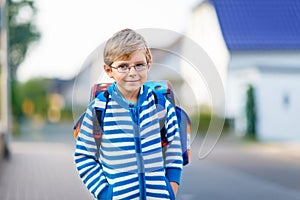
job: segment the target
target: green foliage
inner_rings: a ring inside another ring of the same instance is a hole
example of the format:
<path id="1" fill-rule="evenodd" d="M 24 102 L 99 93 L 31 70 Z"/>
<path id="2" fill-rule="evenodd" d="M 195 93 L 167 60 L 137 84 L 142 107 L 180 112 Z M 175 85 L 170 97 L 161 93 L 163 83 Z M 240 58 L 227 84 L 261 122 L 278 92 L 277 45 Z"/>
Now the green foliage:
<path id="1" fill-rule="evenodd" d="M 191 126 L 192 124 L 191 130 L 196 131 L 201 134 L 206 134 L 209 128 L 210 128 L 210 131 L 214 130 L 214 128 L 215 124 L 211 122 L 212 120 L 212 118 L 219 123 L 220 122 L 224 122 L 222 130 L 222 135 L 232 132 L 233 125 L 232 124 L 232 119 L 220 117 L 215 115 L 214 117 L 211 113 L 204 112 L 200 113 L 196 114 L 191 116 Z"/>
<path id="2" fill-rule="evenodd" d="M 47 115 L 47 113 L 49 105 L 48 98 L 47 99 L 49 85 L 47 80 L 43 79 L 32 79 L 19 86 L 19 92 L 20 102 L 22 103 L 21 107 L 25 101 L 28 100 L 32 102 L 34 106 L 34 109 L 32 114 L 37 114 L 45 118 Z M 24 110 L 23 107 L 22 110 Z"/>
<path id="3" fill-rule="evenodd" d="M 197 122 L 199 123 L 193 123 L 198 126 L 198 132 L 207 132 L 207 130 L 208 130 L 211 119 L 211 115 L 209 114 L 204 113 L 200 113 L 198 117 L 198 119 L 197 121 L 197 117 L 193 116 L 193 121 Z"/>
<path id="4" fill-rule="evenodd" d="M 21 0 L 17 1 L 9 0 L 7 1 L 8 7 L 8 31 L 9 35 L 8 48 L 8 60 L 11 71 L 12 80 L 15 80 L 16 72 L 17 68 L 22 62 L 24 60 L 27 53 L 30 45 L 35 41 L 39 40 L 41 34 L 37 30 L 34 24 L 34 18 L 37 11 L 33 1 Z"/>
<path id="5" fill-rule="evenodd" d="M 54 103 L 53 98 L 53 93 L 51 92 L 53 88 L 53 79 L 36 78 L 28 81 L 24 83 L 17 82 L 13 85 L 15 86 L 14 91 L 16 91 L 16 96 L 15 94 L 16 99 L 14 99 L 15 104 L 13 108 L 17 110 L 13 112 L 17 113 L 14 119 L 15 121 L 14 128 L 17 129 L 18 123 L 20 120 L 25 119 L 33 120 L 39 118 L 39 119 L 48 120 L 51 122 L 55 122 L 51 120 L 51 111 L 56 104 Z M 59 116 L 58 120 L 63 120 L 68 121 L 73 120 L 73 113 L 71 108 L 65 108 L 63 105 L 58 111 L 60 116 Z"/>
<path id="6" fill-rule="evenodd" d="M 13 104 L 12 109 L 14 116 L 12 120 L 12 133 L 16 135 L 20 130 L 19 124 L 21 119 L 29 118 L 33 118 L 36 116 L 44 118 L 47 116 L 48 107 L 49 103 L 48 98 L 48 80 L 40 79 L 32 79 L 25 83 L 21 83 L 14 80 L 12 91 L 15 92 L 11 99 Z"/>
<path id="7" fill-rule="evenodd" d="M 32 43 L 40 39 L 40 34 L 37 30 L 34 24 L 34 19 L 37 10 L 33 1 L 25 0 L 7 0 L 8 16 L 8 32 L 9 36 L 8 47 L 8 62 L 10 69 L 10 73 L 11 87 L 10 91 L 13 117 L 15 118 L 14 121 L 19 119 L 22 115 L 21 109 L 21 105 L 19 85 L 16 79 L 16 74 L 18 66 L 23 62 L 25 58 L 29 48 Z"/>
<path id="8" fill-rule="evenodd" d="M 18 121 L 23 115 L 22 112 L 22 102 L 19 94 L 21 89 L 20 90 L 20 86 L 18 82 L 19 81 L 13 80 L 11 82 L 11 96 L 12 112 L 15 119 L 13 119 Z"/>
<path id="9" fill-rule="evenodd" d="M 255 93 L 254 89 L 252 85 L 249 85 L 247 91 L 246 109 L 246 117 L 247 121 L 246 132 L 249 137 L 251 137 L 255 138 L 256 132 L 256 118 L 255 97 Z"/>
<path id="10" fill-rule="evenodd" d="M 61 120 L 63 120 L 68 121 L 73 120 L 73 113 L 71 109 L 69 109 L 65 108 L 61 110 Z"/>

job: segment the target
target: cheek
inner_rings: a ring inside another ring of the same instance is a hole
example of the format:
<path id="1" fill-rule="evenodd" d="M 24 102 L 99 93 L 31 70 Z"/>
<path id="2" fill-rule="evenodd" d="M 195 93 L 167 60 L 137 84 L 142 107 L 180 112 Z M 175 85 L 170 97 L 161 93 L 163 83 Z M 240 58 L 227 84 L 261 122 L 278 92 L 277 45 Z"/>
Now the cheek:
<path id="1" fill-rule="evenodd" d="M 114 78 L 112 73 L 108 73 L 108 75 L 110 78 Z"/>
<path id="2" fill-rule="evenodd" d="M 125 75 L 118 73 L 120 74 L 116 74 L 112 77 L 114 78 L 116 82 L 118 82 L 124 79 Z"/>
<path id="3" fill-rule="evenodd" d="M 145 71 L 144 75 L 143 73 L 143 78 L 147 79 L 149 72 L 149 70 L 148 70 L 146 71 Z"/>

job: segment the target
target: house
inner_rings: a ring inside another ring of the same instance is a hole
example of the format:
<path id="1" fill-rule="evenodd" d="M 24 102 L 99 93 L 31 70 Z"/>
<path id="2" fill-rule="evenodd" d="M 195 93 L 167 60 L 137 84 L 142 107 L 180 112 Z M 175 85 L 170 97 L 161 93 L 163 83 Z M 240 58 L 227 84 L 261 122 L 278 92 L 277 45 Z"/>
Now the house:
<path id="1" fill-rule="evenodd" d="M 188 59 L 181 62 L 181 72 L 185 78 L 185 83 L 182 87 L 182 91 L 189 91 L 188 88 L 191 88 L 192 92 L 187 92 L 186 96 L 191 93 L 195 96 L 190 98 L 183 104 L 191 104 L 194 108 L 194 112 L 199 112 L 203 113 L 208 112 L 214 115 L 218 115 L 222 117 L 225 115 L 225 107 L 224 103 L 225 99 L 225 90 L 229 59 L 229 53 L 222 35 L 219 25 L 218 19 L 213 5 L 209 1 L 204 1 L 192 10 L 190 21 L 185 34 L 186 34 L 183 45 L 181 54 Z"/>
<path id="2" fill-rule="evenodd" d="M 227 49 L 230 54 L 230 59 L 228 63 L 227 72 L 220 72 L 220 74 L 227 74 L 226 79 L 224 82 L 226 98 L 226 116 L 234 120 L 236 133 L 245 134 L 247 122 L 246 114 L 247 88 L 251 85 L 254 89 L 255 115 L 256 135 L 259 140 L 264 141 L 291 141 L 300 140 L 300 60 L 300 2 L 297 0 L 288 0 L 266 1 L 254 0 L 250 1 L 232 0 L 212 0 L 202 2 L 193 10 L 193 20 L 200 23 L 194 24 L 189 30 L 195 40 L 207 40 L 201 34 L 197 34 L 197 30 L 209 26 L 211 21 L 207 21 L 201 16 L 209 10 L 214 12 L 219 25 L 217 32 L 221 32 Z"/>

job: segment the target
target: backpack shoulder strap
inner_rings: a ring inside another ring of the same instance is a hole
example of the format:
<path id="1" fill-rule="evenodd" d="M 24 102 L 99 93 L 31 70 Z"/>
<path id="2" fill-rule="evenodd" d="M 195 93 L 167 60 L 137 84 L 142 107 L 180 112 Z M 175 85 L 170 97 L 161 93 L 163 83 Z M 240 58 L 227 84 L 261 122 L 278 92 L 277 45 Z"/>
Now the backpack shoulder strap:
<path id="1" fill-rule="evenodd" d="M 99 160 L 100 154 L 99 154 L 101 143 L 102 136 L 103 132 L 103 122 L 108 101 L 109 97 L 109 95 L 108 91 L 104 91 L 99 93 L 96 98 L 101 101 L 96 101 L 95 103 L 95 107 L 93 121 L 93 134 L 95 141 L 97 149 L 95 154 L 96 160 Z"/>
<path id="2" fill-rule="evenodd" d="M 78 135 L 80 130 L 81 124 L 85 115 L 85 112 L 83 112 L 79 117 L 75 123 L 73 127 L 73 131 L 74 129 L 73 133 L 74 139 L 77 139 Z"/>
<path id="3" fill-rule="evenodd" d="M 191 121 L 187 113 L 181 108 L 177 106 L 175 107 L 176 111 L 176 114 L 178 119 L 179 127 L 179 131 L 181 143 L 182 152 L 183 164 L 184 166 L 188 164 L 190 159 L 190 131 Z"/>
<path id="4" fill-rule="evenodd" d="M 153 92 L 155 100 L 156 107 L 159 118 L 160 131 L 161 137 L 162 147 L 164 147 L 168 144 L 166 134 L 165 121 L 166 120 L 165 113 L 165 107 L 166 99 L 164 95 L 158 92 Z"/>

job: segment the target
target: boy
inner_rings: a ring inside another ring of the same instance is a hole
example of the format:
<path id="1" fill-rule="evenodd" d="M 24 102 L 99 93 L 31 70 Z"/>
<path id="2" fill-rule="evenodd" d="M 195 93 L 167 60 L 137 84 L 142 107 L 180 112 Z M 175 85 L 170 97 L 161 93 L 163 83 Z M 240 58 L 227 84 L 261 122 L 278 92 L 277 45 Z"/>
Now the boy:
<path id="1" fill-rule="evenodd" d="M 95 157 L 96 145 L 93 136 L 93 124 L 92 120 L 95 113 L 95 107 L 101 102 L 96 98 L 89 105 L 78 136 L 75 153 L 75 162 L 80 177 L 90 192 L 94 195 L 95 199 L 174 199 L 177 192 L 182 170 L 182 155 L 176 113 L 174 108 L 170 102 L 166 99 L 164 112 L 166 133 L 168 144 L 163 151 L 161 141 L 159 119 L 156 108 L 154 92 L 144 84 L 152 64 L 152 59 L 150 49 L 142 36 L 134 31 L 129 29 L 124 29 L 113 35 L 107 42 L 104 48 L 104 69 L 108 76 L 114 79 L 114 83 L 108 88 L 108 100 L 103 123 L 103 132 L 99 160 L 97 161 Z"/>

